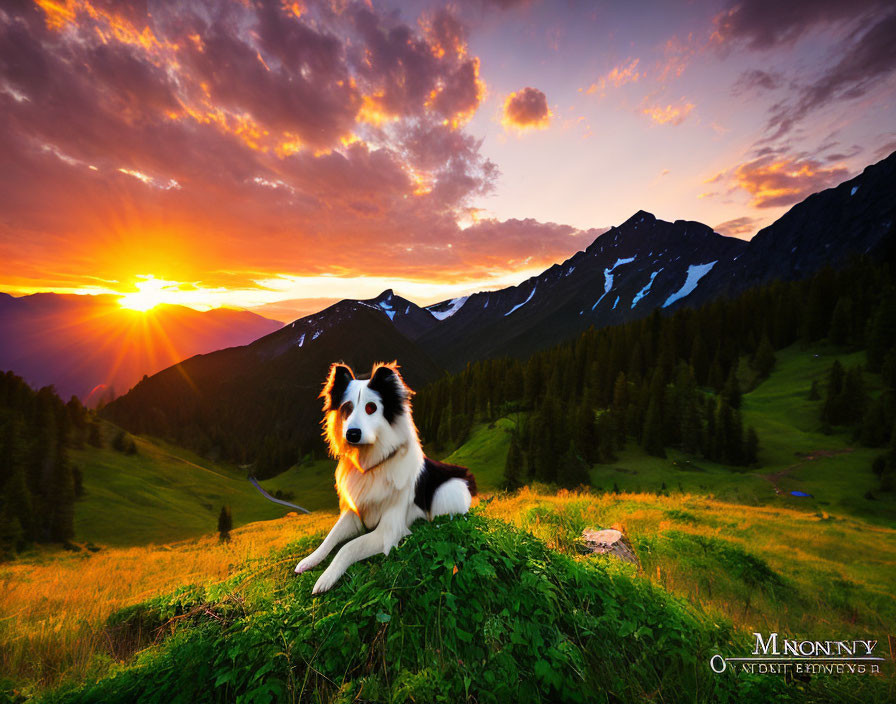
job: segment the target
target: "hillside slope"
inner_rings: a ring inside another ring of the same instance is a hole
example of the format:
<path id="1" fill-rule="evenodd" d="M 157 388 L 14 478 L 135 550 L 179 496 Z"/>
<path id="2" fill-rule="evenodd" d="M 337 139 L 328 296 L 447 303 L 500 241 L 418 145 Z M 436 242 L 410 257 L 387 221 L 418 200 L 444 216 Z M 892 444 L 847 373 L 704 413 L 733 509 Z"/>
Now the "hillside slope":
<path id="1" fill-rule="evenodd" d="M 742 410 L 744 425 L 756 428 L 760 439 L 759 468 L 731 467 L 668 448 L 666 458 L 651 457 L 631 440 L 612 463 L 592 465 L 590 472 L 592 487 L 598 491 L 656 492 L 680 491 L 748 505 L 768 505 L 812 512 L 841 513 L 896 527 L 896 494 L 878 491 L 879 481 L 872 471 L 872 461 L 883 451 L 879 448 L 866 448 L 855 442 L 846 428 L 823 434 L 820 416 L 822 401 L 808 399 L 813 380 L 823 389 L 830 369 L 836 359 L 847 368 L 864 363 L 865 353 L 821 344 L 806 346 L 797 344 L 778 352 L 775 370 L 760 385 L 743 395 Z M 488 490 L 501 486 L 514 420 L 505 417 L 496 421 L 476 424 L 462 446 L 451 450 L 446 461 L 469 466 Z M 866 374 L 866 387 L 873 393 L 880 391 L 880 375 Z M 795 497 L 789 493 L 795 490 L 813 494 L 809 497 Z"/>
<path id="2" fill-rule="evenodd" d="M 85 495 L 75 503 L 75 541 L 106 546 L 128 546 L 167 543 L 216 533 L 219 510 L 224 505 L 230 506 L 235 526 L 282 517 L 289 509 L 264 499 L 247 480 L 245 471 L 200 457 L 182 448 L 146 437 L 135 437 L 137 454 L 126 454 L 107 447 L 100 449 L 88 446 L 70 451 L 71 464 L 81 470 Z M 333 490 L 333 466 L 328 461 L 304 466 L 263 484 L 269 492 L 287 492 L 294 502 L 312 511 L 334 508 L 337 504 Z"/>

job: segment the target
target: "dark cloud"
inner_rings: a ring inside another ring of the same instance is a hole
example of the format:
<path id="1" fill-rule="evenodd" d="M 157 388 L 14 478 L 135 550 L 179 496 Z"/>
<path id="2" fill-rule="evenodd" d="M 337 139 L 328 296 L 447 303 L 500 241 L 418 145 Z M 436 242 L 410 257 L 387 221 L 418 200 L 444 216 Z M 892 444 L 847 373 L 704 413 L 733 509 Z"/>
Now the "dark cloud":
<path id="1" fill-rule="evenodd" d="M 779 0 L 737 0 L 715 18 L 716 31 L 715 36 L 720 43 L 742 42 L 753 49 L 767 49 L 794 41 L 813 27 L 853 21 L 875 10 L 888 7 L 890 3 L 886 0 L 789 0 L 783 2 Z"/>
<path id="2" fill-rule="evenodd" d="M 542 129 L 549 125 L 551 114 L 545 94 L 540 90 L 530 87 L 526 87 L 518 91 L 510 94 L 505 101 L 504 108 L 503 122 L 505 126 L 520 129 Z"/>
<path id="3" fill-rule="evenodd" d="M 775 71 L 770 72 L 757 69 L 751 69 L 743 72 L 738 78 L 732 87 L 732 94 L 739 95 L 750 92 L 763 90 L 767 91 L 776 89 L 782 86 L 784 82 L 783 75 Z"/>
<path id="4" fill-rule="evenodd" d="M 840 59 L 830 67 L 826 68 L 814 82 L 800 89 L 794 99 L 779 103 L 772 108 L 767 126 L 768 140 L 777 139 L 789 133 L 809 114 L 835 101 L 852 100 L 863 96 L 896 70 L 896 11 L 893 11 L 872 26 L 839 54 Z"/>
<path id="5" fill-rule="evenodd" d="M 864 148 L 854 143 L 852 146 L 838 152 L 834 152 L 824 155 L 825 162 L 841 162 L 852 158 L 860 154 L 864 151 Z M 819 153 L 823 153 L 824 149 L 818 149 Z"/>

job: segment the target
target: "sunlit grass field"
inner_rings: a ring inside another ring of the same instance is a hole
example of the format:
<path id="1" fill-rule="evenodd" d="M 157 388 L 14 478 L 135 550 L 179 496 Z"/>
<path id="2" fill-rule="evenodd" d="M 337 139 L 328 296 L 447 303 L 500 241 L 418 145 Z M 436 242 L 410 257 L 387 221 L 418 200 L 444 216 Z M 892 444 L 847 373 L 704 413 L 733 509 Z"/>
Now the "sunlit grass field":
<path id="1" fill-rule="evenodd" d="M 483 500 L 480 512 L 523 528 L 552 548 L 581 560 L 596 559 L 578 556 L 577 538 L 583 527 L 618 527 L 629 537 L 641 562 L 640 577 L 688 600 L 697 610 L 751 632 L 772 630 L 807 637 L 846 633 L 856 636 L 883 637 L 896 619 L 896 531 L 846 516 L 822 516 L 786 508 L 735 505 L 694 495 L 547 493 L 532 488 L 511 495 L 497 494 Z M 208 537 L 157 547 L 112 548 L 96 553 L 37 555 L 0 568 L 0 677 L 30 689 L 101 674 L 113 666 L 115 653 L 103 624 L 115 611 L 187 585 L 216 583 L 241 572 L 251 582 L 256 560 L 304 536 L 320 537 L 336 516 L 332 511 L 255 523 L 235 530 L 230 544 Z M 275 569 L 287 574 L 303 555 L 297 553 L 280 560 Z"/>

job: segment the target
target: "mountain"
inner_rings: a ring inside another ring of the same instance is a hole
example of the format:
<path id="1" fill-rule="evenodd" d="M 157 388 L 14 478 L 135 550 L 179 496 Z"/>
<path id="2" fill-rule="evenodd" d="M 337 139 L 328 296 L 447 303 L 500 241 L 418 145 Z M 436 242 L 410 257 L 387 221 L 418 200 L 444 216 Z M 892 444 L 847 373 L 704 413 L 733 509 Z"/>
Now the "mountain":
<path id="1" fill-rule="evenodd" d="M 683 306 L 693 306 L 776 279 L 801 279 L 828 265 L 840 264 L 852 254 L 867 254 L 882 246 L 893 246 L 896 211 L 896 152 L 851 180 L 806 198 L 748 242 L 719 235 L 702 223 L 686 221 L 665 222 L 642 210 L 597 238 L 587 249 L 514 287 L 452 299 L 427 307 L 441 321 L 416 340 L 436 361 L 452 371 L 463 367 L 468 361 L 504 355 L 525 356 L 556 341 L 570 338 L 590 326 L 602 327 L 641 317 L 658 308 L 671 311 Z"/>
<path id="2" fill-rule="evenodd" d="M 884 160 L 865 168 L 861 174 L 834 187 L 809 196 L 772 224 L 756 233 L 742 257 L 722 262 L 709 273 L 688 302 L 698 304 L 720 295 L 732 295 L 753 286 L 774 280 L 793 280 L 803 278 L 828 265 L 834 265 L 855 253 L 872 254 L 878 247 L 892 245 L 896 215 L 896 151 Z"/>
<path id="3" fill-rule="evenodd" d="M 435 379 L 444 369 L 455 370 L 474 360 L 506 355 L 523 356 L 573 337 L 584 329 L 628 322 L 657 310 L 670 311 L 699 304 L 775 278 L 803 278 L 827 265 L 840 263 L 852 253 L 870 253 L 892 242 L 896 153 L 852 180 L 806 199 L 749 242 L 720 235 L 702 223 L 682 220 L 666 222 L 643 210 L 601 235 L 583 251 L 516 286 L 452 299 L 423 308 L 389 290 L 370 300 L 344 300 L 247 345 L 189 359 L 144 381 L 105 410 L 109 417 L 131 430 L 167 437 L 200 451 L 241 461 L 258 460 L 261 473 L 273 473 L 294 463 L 297 452 L 319 447 L 317 425 L 320 415 L 317 395 L 329 364 L 341 358 L 363 372 L 374 361 L 397 359 L 413 387 Z"/>
<path id="4" fill-rule="evenodd" d="M 436 327 L 440 320 L 439 315 L 408 300 L 395 294 L 392 289 L 388 289 L 375 298 L 360 302 L 378 307 L 385 313 L 400 332 L 410 339 L 415 340 Z"/>
<path id="5" fill-rule="evenodd" d="M 721 261 L 735 258 L 748 247 L 744 241 L 719 235 L 702 223 L 687 221 L 665 222 L 644 211 L 639 211 L 622 224 L 601 235 L 585 250 L 514 287 L 454 299 L 427 308 L 441 320 L 416 340 L 439 363 L 450 369 L 458 369 L 470 360 L 509 354 L 524 356 L 545 345 L 569 337 L 590 326 L 610 325 L 645 315 L 655 308 L 668 306 L 685 297 L 703 274 Z"/>
<path id="6" fill-rule="evenodd" d="M 202 312 L 181 306 L 161 305 L 145 313 L 123 309 L 113 295 L 67 295 L 40 293 L 21 297 L 0 294 L 0 370 L 12 370 L 35 388 L 52 384 L 64 399 L 76 394 L 86 403 L 126 391 L 145 375 L 151 375 L 176 362 L 196 354 L 247 343 L 280 328 L 282 324 L 249 312 L 229 309 L 218 309 Z"/>
<path id="7" fill-rule="evenodd" d="M 397 329 L 397 324 L 412 325 L 416 316 L 396 297 L 380 296 L 377 304 L 366 301 L 341 301 L 320 312 L 301 319 L 246 346 L 232 348 L 193 357 L 138 383 L 129 393 L 110 404 L 102 411 L 107 417 L 130 430 L 166 438 L 209 455 L 240 462 L 258 461 L 257 474 L 264 478 L 296 463 L 300 451 L 319 450 L 321 403 L 318 396 L 331 363 L 340 359 L 350 365 L 359 376 L 370 371 L 373 362 L 399 360 L 405 378 L 414 389 L 434 380 L 442 371 L 424 352 Z"/>

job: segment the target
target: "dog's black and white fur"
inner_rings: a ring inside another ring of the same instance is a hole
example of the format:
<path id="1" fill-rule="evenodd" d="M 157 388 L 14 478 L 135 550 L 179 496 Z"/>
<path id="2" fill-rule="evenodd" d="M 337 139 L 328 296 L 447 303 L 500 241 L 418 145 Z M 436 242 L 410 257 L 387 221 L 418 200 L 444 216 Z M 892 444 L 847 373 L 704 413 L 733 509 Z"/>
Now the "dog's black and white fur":
<path id="1" fill-rule="evenodd" d="M 331 588 L 352 564 L 381 552 L 387 555 L 410 531 L 410 527 L 419 517 L 429 520 L 438 515 L 467 513 L 476 492 L 475 478 L 466 468 L 441 463 L 425 457 L 411 415 L 410 397 L 413 393 L 403 381 L 396 364 L 375 364 L 369 380 L 356 379 L 351 369 L 343 364 L 333 364 L 321 396 L 324 400 L 324 432 L 331 454 L 339 460 L 336 471 L 336 487 L 340 501 L 340 517 L 321 545 L 296 566 L 295 573 L 302 573 L 319 565 L 340 542 L 353 538 L 341 548 L 313 587 L 313 594 L 321 593 Z"/>

